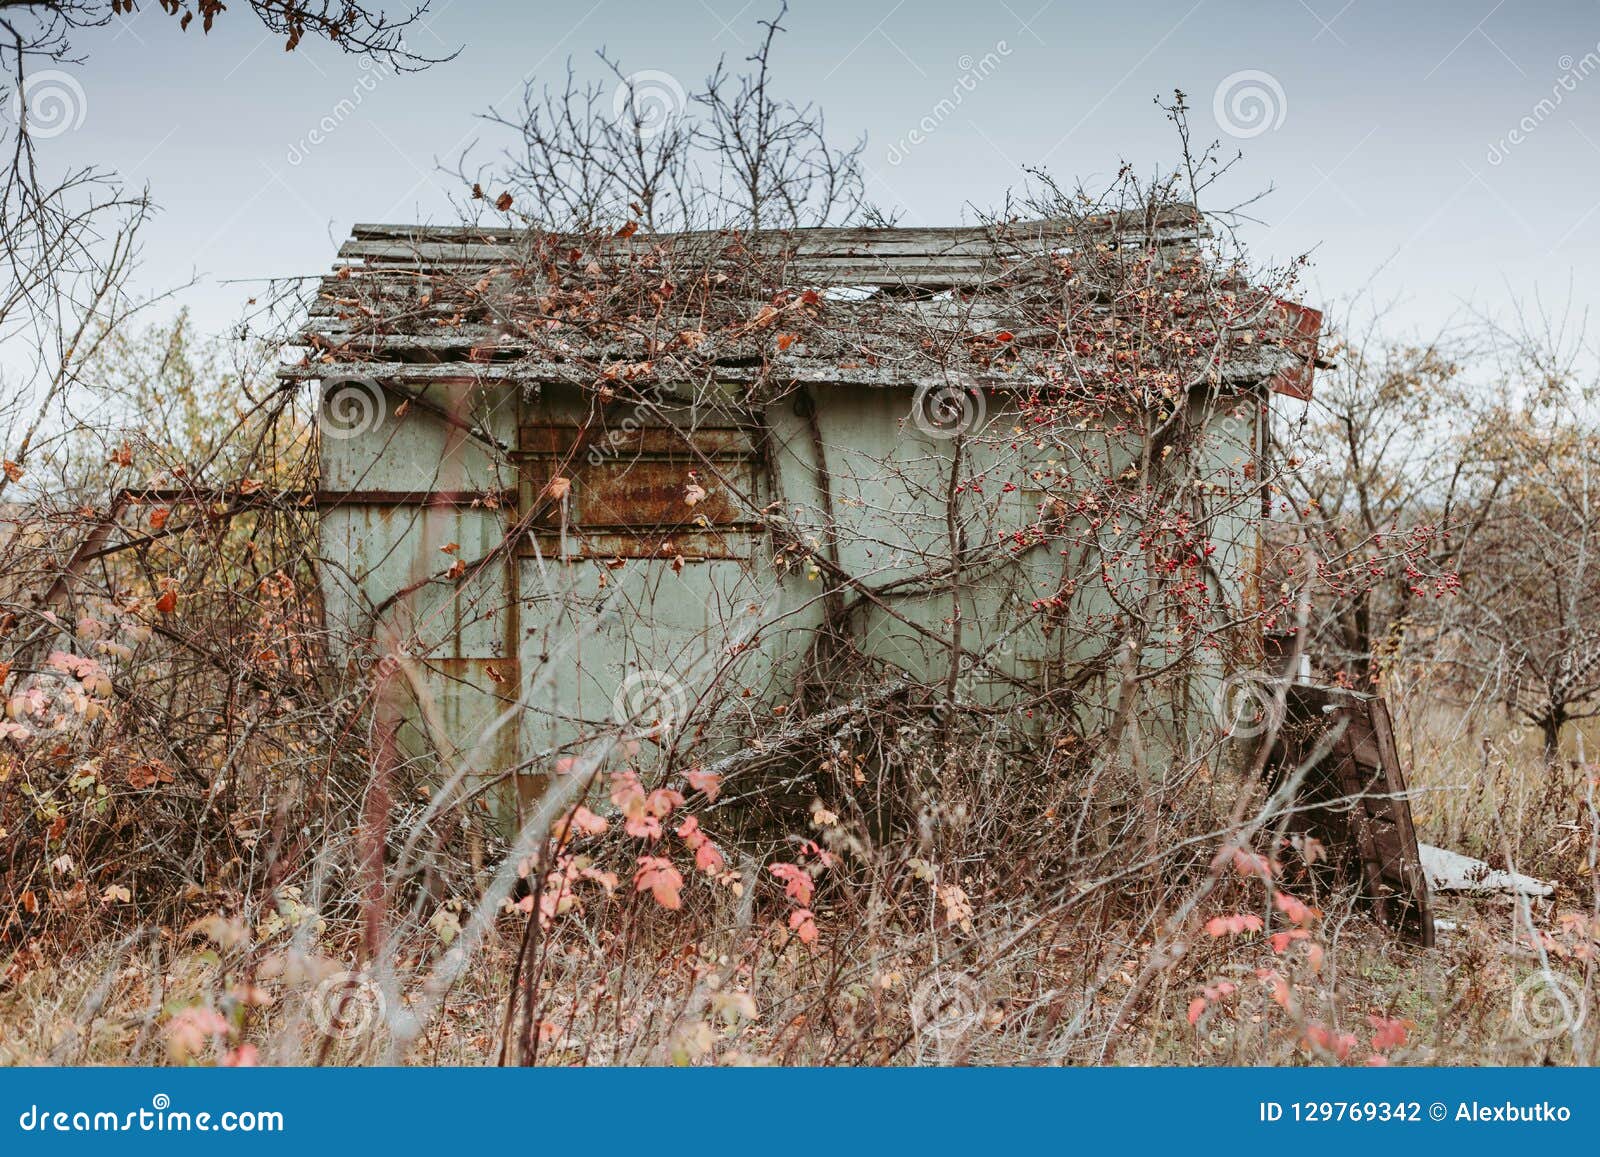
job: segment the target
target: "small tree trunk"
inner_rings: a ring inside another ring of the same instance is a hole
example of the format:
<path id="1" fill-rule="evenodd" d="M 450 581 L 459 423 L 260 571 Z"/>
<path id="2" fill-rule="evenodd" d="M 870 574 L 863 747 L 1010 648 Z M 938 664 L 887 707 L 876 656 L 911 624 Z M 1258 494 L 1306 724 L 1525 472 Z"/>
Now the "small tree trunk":
<path id="1" fill-rule="evenodd" d="M 1560 736 L 1564 720 L 1562 713 L 1558 711 L 1542 717 L 1538 722 L 1542 733 L 1544 761 L 1547 767 L 1554 765 L 1558 757 Z"/>

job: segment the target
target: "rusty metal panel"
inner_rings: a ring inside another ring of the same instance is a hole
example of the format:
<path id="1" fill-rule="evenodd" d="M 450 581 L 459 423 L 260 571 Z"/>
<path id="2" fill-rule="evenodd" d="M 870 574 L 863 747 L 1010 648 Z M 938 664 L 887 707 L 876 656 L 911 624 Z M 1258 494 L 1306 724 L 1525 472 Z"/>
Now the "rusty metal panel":
<path id="1" fill-rule="evenodd" d="M 596 441 L 597 453 L 626 459 L 637 455 L 693 463 L 702 455 L 714 458 L 748 458 L 753 452 L 748 433 L 735 427 L 698 426 L 692 430 L 636 425 L 613 425 L 601 431 Z M 574 429 L 571 425 L 531 424 L 520 427 L 518 448 L 525 454 L 560 458 L 566 454 L 573 441 Z"/>
<path id="2" fill-rule="evenodd" d="M 524 543 L 522 551 L 559 557 L 634 558 L 749 558 L 759 526 L 757 515 L 758 466 L 747 433 L 733 427 L 704 427 L 691 430 L 634 422 L 604 430 L 578 455 L 579 427 L 566 424 L 523 424 L 519 429 L 519 455 L 526 505 L 533 508 L 559 476 L 571 482 L 565 502 L 546 503 L 535 521 L 540 541 Z"/>
<path id="3" fill-rule="evenodd" d="M 1345 728 L 1330 752 L 1306 774 L 1296 800 L 1300 808 L 1291 818 L 1290 827 L 1317 837 L 1329 850 L 1331 866 L 1361 880 L 1363 897 L 1380 922 L 1403 931 L 1425 947 L 1433 946 L 1435 934 L 1429 891 L 1421 865 L 1404 774 L 1395 746 L 1388 711 L 1383 699 L 1338 689 L 1296 684 L 1286 688 L 1286 714 L 1268 763 L 1276 779 L 1302 766 L 1327 730 L 1342 722 Z"/>
<path id="4" fill-rule="evenodd" d="M 1310 400 L 1313 394 L 1313 386 L 1323 314 L 1319 310 L 1293 302 L 1280 301 L 1279 305 L 1290 325 L 1290 336 L 1283 344 L 1283 348 L 1297 357 L 1299 363 L 1280 372 L 1269 382 L 1270 390 L 1300 400 Z"/>
<path id="5" fill-rule="evenodd" d="M 571 473 L 571 497 L 567 517 L 571 523 L 587 528 L 632 528 L 655 531 L 700 527 L 750 525 L 753 516 L 742 496 L 752 494 L 755 482 L 753 466 L 749 461 L 721 463 L 715 476 L 692 461 L 639 458 L 580 465 Z M 535 494 L 544 492 L 559 464 L 550 458 L 529 461 L 529 477 Z M 552 508 L 541 520 L 545 526 L 560 522 L 561 510 Z M 694 505 L 688 504 L 687 493 L 692 484 L 705 491 Z"/>

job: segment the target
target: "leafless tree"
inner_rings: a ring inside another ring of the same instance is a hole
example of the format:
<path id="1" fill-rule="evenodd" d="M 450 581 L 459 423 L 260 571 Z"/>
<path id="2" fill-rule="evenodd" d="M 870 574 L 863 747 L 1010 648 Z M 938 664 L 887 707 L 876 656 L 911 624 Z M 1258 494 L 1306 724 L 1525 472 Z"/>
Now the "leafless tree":
<path id="1" fill-rule="evenodd" d="M 841 222 L 863 210 L 862 140 L 845 149 L 829 143 L 823 112 L 812 103 L 798 104 L 778 96 L 773 76 L 774 54 L 787 3 L 772 18 L 759 22 L 762 38 L 739 72 L 720 59 L 698 92 L 686 92 L 676 78 L 654 73 L 628 73 L 604 49 L 598 53 L 607 81 L 579 83 L 569 62 L 563 84 L 557 90 L 530 80 L 517 111 L 503 114 L 491 108 L 484 120 L 518 135 L 519 146 L 503 155 L 499 173 L 469 172 L 465 154 L 455 170 L 482 198 L 484 186 L 508 186 L 518 220 L 545 228 L 579 231 L 618 226 L 631 219 L 651 231 L 704 228 L 781 229 Z"/>

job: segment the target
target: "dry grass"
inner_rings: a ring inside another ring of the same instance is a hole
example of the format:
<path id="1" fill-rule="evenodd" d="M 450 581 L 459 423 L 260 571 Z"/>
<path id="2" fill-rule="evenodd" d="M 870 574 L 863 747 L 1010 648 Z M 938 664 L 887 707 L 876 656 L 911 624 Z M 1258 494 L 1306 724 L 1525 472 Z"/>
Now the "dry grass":
<path id="1" fill-rule="evenodd" d="M 1170 860 L 1162 890 L 1135 874 L 1096 889 L 1036 872 L 1022 859 L 979 854 L 997 831 L 977 800 L 924 838 L 870 846 L 842 819 L 820 832 L 839 854 L 818 879 L 816 943 L 803 944 L 784 920 L 789 909 L 750 860 L 721 886 L 691 881 L 682 911 L 664 912 L 639 892 L 585 893 L 585 911 L 553 922 L 533 955 L 538 1064 L 1273 1064 L 1390 1062 L 1411 1064 L 1594 1063 L 1594 1026 L 1542 1031 L 1527 999 L 1540 997 L 1545 960 L 1581 994 L 1596 929 L 1582 841 L 1548 817 L 1576 815 L 1582 787 L 1567 773 L 1545 776 L 1536 747 L 1484 739 L 1436 706 L 1418 721 L 1402 712 L 1423 839 L 1502 859 L 1559 881 L 1557 896 L 1522 909 L 1510 900 L 1441 900 L 1439 915 L 1454 925 L 1431 952 L 1396 942 L 1341 895 L 1308 897 L 1320 910 L 1306 937 L 1277 952 L 1264 934 L 1207 936 L 1203 923 L 1212 913 L 1269 911 L 1263 881 L 1229 875 L 1190 917 L 1171 919 L 1200 876 Z M 476 950 L 461 956 L 467 896 L 422 910 L 342 1007 L 348 1033 L 325 1033 L 329 1013 L 340 1020 L 338 973 L 353 968 L 356 925 L 320 915 L 294 896 L 226 920 L 197 908 L 182 920 L 70 944 L 33 941 L 13 955 L 0 1001 L 0 1063 L 491 1064 L 502 1056 L 510 980 L 527 920 L 514 910 L 490 921 Z M 1372 1044 L 1383 1023 L 1403 1023 L 1405 1042 Z M 458 960 L 463 967 L 445 988 L 437 982 Z M 1196 1019 L 1192 1003 L 1212 992 Z"/>

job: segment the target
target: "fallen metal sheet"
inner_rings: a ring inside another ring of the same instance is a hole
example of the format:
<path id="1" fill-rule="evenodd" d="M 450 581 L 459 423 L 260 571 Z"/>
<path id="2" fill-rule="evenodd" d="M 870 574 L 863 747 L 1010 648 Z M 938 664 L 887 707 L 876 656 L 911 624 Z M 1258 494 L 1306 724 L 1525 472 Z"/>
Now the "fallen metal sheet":
<path id="1" fill-rule="evenodd" d="M 1492 868 L 1484 861 L 1450 850 L 1426 844 L 1418 844 L 1421 864 L 1431 890 L 1435 892 L 1457 892 L 1478 895 L 1522 895 L 1544 899 L 1554 893 L 1554 885 L 1526 875 Z"/>
<path id="2" fill-rule="evenodd" d="M 1316 836 L 1328 850 L 1332 871 L 1361 883 L 1363 897 L 1380 923 L 1395 928 L 1427 948 L 1433 945 L 1435 933 L 1428 884 L 1415 836 L 1404 773 L 1399 761 L 1386 704 L 1381 698 L 1323 686 L 1291 685 L 1285 689 L 1285 717 L 1268 764 L 1279 779 L 1307 762 L 1324 735 L 1343 723 L 1330 751 L 1308 771 L 1299 789 L 1290 828 Z"/>

